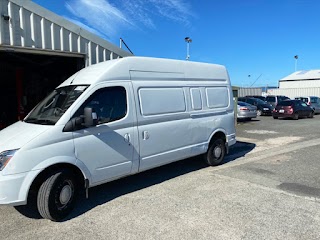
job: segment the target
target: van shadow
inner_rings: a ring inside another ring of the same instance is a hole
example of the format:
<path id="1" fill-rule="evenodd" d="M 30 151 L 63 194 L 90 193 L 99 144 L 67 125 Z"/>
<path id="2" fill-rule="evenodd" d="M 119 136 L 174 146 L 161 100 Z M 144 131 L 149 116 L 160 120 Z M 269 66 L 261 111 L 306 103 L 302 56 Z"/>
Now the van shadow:
<path id="1" fill-rule="evenodd" d="M 75 208 L 72 212 L 64 221 L 67 221 L 74 218 L 79 216 L 96 207 L 124 195 L 149 187 L 194 171 L 196 171 L 208 167 L 208 166 L 205 162 L 201 156 L 197 156 L 179 161 L 153 169 L 134 175 L 127 177 L 111 182 L 94 187 L 89 189 L 89 197 L 87 200 L 83 194 L 79 197 L 78 202 Z"/>
<path id="2" fill-rule="evenodd" d="M 239 158 L 243 157 L 250 152 L 256 147 L 256 144 L 247 142 L 237 141 L 235 145 L 233 145 L 229 152 L 229 154 L 225 157 L 224 162 L 224 164 L 230 162 L 237 160 Z"/>
<path id="3" fill-rule="evenodd" d="M 262 120 L 258 119 L 249 119 L 251 120 L 247 119 L 238 119 L 237 122 L 237 124 L 241 125 L 246 124 L 247 124 L 254 122 L 258 122 Z"/>
<path id="4" fill-rule="evenodd" d="M 121 196 L 146 188 L 183 175 L 192 172 L 209 167 L 207 165 L 201 156 L 197 156 L 156 168 L 134 175 L 111 182 L 89 189 L 89 199 L 85 199 L 84 195 L 81 195 L 75 208 L 71 214 L 63 221 L 66 221 L 75 218 L 85 213 L 98 206 L 106 203 Z M 255 148 L 255 144 L 244 142 L 237 142 L 230 150 L 228 155 L 225 158 L 224 164 L 235 160 L 243 156 L 244 156 Z"/>

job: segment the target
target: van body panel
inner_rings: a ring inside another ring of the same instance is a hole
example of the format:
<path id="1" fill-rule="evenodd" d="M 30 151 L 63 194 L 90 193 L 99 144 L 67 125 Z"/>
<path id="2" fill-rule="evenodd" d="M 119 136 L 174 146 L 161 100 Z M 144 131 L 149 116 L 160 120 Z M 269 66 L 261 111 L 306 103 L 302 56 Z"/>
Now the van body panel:
<path id="1" fill-rule="evenodd" d="M 48 130 L 39 135 L 21 148 L 16 152 L 12 160 L 7 165 L 2 171 L 2 175 L 17 174 L 27 172 L 31 170 L 37 170 L 42 169 L 50 165 L 50 159 L 60 159 L 64 158 L 73 159 L 71 163 L 75 164 L 76 160 L 74 152 L 74 148 L 73 137 L 72 133 L 68 133 L 62 132 L 63 126 L 49 126 Z M 55 160 L 53 163 L 54 164 L 58 163 Z M 43 163 L 48 162 L 48 165 Z"/>
<path id="2" fill-rule="evenodd" d="M 225 67 L 220 65 L 175 60 L 140 57 L 128 57 L 122 59 L 112 60 L 88 67 L 80 71 L 69 78 L 58 87 L 58 94 L 64 95 L 63 89 L 70 89 L 74 91 L 79 87 L 84 89 L 57 118 L 55 125 L 44 125 L 19 122 L 12 125 L 0 132 L 0 152 L 18 149 L 0 173 L 0 204 L 20 205 L 25 204 L 30 186 L 36 177 L 45 169 L 58 163 L 68 163 L 80 169 L 84 178 L 89 180 L 89 187 L 93 186 L 175 161 L 205 153 L 208 149 L 210 141 L 216 133 L 223 133 L 226 140 L 226 148 L 236 143 L 234 120 L 233 99 L 229 77 Z M 74 120 L 82 121 L 85 108 L 89 108 L 96 123 L 91 125 L 77 124 L 64 131 L 66 124 L 76 124 Z M 50 101 L 44 107 L 50 107 Z"/>
<path id="3" fill-rule="evenodd" d="M 107 180 L 131 174 L 136 172 L 139 164 L 138 153 L 137 129 L 135 126 L 136 119 L 135 106 L 132 90 L 131 83 L 119 81 L 117 82 L 108 82 L 104 84 L 100 84 L 90 90 L 87 95 L 91 95 L 98 91 L 98 90 L 121 86 L 126 90 L 127 107 L 126 114 L 124 117 L 118 120 L 79 130 L 73 132 L 73 136 L 75 148 L 75 156 L 88 167 L 92 177 L 92 181 L 90 184 L 95 185 L 99 182 L 103 182 Z"/>
<path id="4" fill-rule="evenodd" d="M 41 171 L 42 170 L 39 170 L 35 171 L 31 171 L 23 173 L 9 175 L 3 176 L 0 171 L 0 204 L 7 205 L 17 206 L 18 205 L 23 205 L 27 203 L 27 197 L 29 189 L 30 186 L 35 178 Z"/>
<path id="5" fill-rule="evenodd" d="M 34 124 L 27 123 L 20 121 L 19 121 L 6 128 L 2 130 L 1 129 L 0 140 L 0 154 L 2 151 L 9 150 L 18 149 L 20 148 L 42 133 L 53 127 L 50 126 Z"/>

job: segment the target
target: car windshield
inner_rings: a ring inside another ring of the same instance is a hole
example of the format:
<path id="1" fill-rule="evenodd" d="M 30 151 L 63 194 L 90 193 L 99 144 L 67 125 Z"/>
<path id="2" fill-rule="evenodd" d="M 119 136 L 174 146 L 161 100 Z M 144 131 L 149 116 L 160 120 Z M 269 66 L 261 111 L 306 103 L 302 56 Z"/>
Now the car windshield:
<path id="1" fill-rule="evenodd" d="M 244 102 L 238 101 L 238 105 L 241 106 L 247 106 L 250 105 Z"/>
<path id="2" fill-rule="evenodd" d="M 255 101 L 259 104 L 266 104 L 266 102 L 260 99 L 256 98 L 255 97 Z"/>
<path id="3" fill-rule="evenodd" d="M 292 106 L 293 102 L 291 101 L 281 101 L 281 103 L 280 101 L 278 105 L 281 106 Z"/>
<path id="4" fill-rule="evenodd" d="M 319 98 L 313 97 L 310 98 L 312 104 L 313 103 L 318 103 L 319 102 Z"/>
<path id="5" fill-rule="evenodd" d="M 268 97 L 267 96 L 266 101 L 271 102 L 275 102 L 276 101 L 275 97 Z"/>
<path id="6" fill-rule="evenodd" d="M 67 110 L 76 100 L 87 88 L 89 86 L 78 85 L 69 86 L 63 87 L 56 89 L 50 94 L 32 110 L 28 116 L 24 121 L 28 123 L 40 124 L 45 125 L 54 125 Z"/>

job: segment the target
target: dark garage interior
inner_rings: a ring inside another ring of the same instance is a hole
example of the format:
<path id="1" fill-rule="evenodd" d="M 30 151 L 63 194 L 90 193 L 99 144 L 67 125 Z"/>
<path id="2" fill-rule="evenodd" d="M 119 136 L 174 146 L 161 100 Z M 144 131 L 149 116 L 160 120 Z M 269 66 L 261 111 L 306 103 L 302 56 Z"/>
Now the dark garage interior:
<path id="1" fill-rule="evenodd" d="M 56 87 L 62 82 L 77 71 L 84 67 L 84 57 L 72 57 L 38 54 L 32 54 L 4 51 L 0 53 L 0 70 L 1 74 L 0 83 L 0 129 L 24 118 L 34 106 Z"/>

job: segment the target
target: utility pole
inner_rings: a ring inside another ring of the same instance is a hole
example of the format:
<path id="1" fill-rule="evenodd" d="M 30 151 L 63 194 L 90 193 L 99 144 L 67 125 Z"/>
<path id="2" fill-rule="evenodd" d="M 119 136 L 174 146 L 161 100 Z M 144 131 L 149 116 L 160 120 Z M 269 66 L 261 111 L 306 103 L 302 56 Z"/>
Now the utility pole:
<path id="1" fill-rule="evenodd" d="M 294 56 L 295 60 L 295 73 L 297 70 L 297 65 L 298 59 L 298 55 L 296 55 Z"/>
<path id="2" fill-rule="evenodd" d="M 185 37 L 185 41 L 187 44 L 187 53 L 186 60 L 189 60 L 190 58 L 189 49 L 189 45 L 192 41 L 193 40 L 189 37 Z"/>

